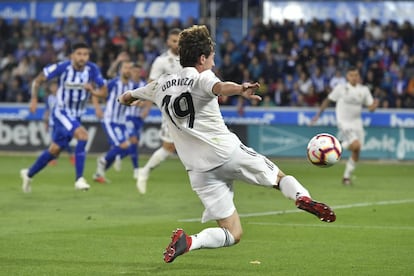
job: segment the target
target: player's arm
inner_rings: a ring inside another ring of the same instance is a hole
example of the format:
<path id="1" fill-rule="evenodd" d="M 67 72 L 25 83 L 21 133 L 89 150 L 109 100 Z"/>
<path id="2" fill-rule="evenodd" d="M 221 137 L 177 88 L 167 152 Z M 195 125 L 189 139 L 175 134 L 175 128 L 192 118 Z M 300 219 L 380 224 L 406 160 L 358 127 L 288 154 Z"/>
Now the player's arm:
<path id="1" fill-rule="evenodd" d="M 145 119 L 148 115 L 153 104 L 151 101 L 143 101 L 141 107 L 140 117 L 143 119 Z"/>
<path id="2" fill-rule="evenodd" d="M 224 82 L 218 82 L 213 85 L 212 92 L 216 95 L 222 95 L 226 96 L 239 95 L 243 97 L 244 98 L 251 100 L 261 100 L 260 96 L 255 94 L 256 90 L 260 87 L 260 84 L 256 82 L 257 83 L 248 83 L 238 84 L 234 82 L 226 81 Z"/>
<path id="3" fill-rule="evenodd" d="M 99 97 L 93 95 L 92 98 L 92 103 L 95 110 L 95 115 L 96 113 L 97 118 L 102 119 L 103 117 L 103 111 L 100 104 Z"/>
<path id="4" fill-rule="evenodd" d="M 46 105 L 46 108 L 43 115 L 43 120 L 45 125 L 45 129 L 48 129 L 49 127 L 49 123 L 50 107 L 49 109 L 48 105 Z"/>
<path id="5" fill-rule="evenodd" d="M 93 96 L 100 98 L 106 98 L 107 96 L 107 85 L 105 84 L 98 88 L 94 88 L 96 87 L 90 83 L 86 83 L 84 87 L 86 91 L 87 91 Z"/>
<path id="6" fill-rule="evenodd" d="M 319 110 L 312 119 L 312 124 L 316 123 L 319 118 L 327 107 L 330 105 L 331 101 L 328 97 L 326 97 L 320 106 Z"/>
<path id="7" fill-rule="evenodd" d="M 143 105 L 142 101 L 149 101 L 153 102 L 154 100 L 153 98 L 158 85 L 156 81 L 152 81 L 154 82 L 151 82 L 145 86 L 141 87 L 131 90 L 126 91 L 118 97 L 117 101 L 121 104 L 126 105 Z"/>
<path id="8" fill-rule="evenodd" d="M 366 99 L 365 104 L 370 112 L 372 112 L 376 110 L 376 109 L 379 105 L 379 99 L 373 97 L 370 91 L 367 88 L 366 93 Z"/>
<path id="9" fill-rule="evenodd" d="M 374 99 L 373 103 L 371 105 L 367 106 L 368 110 L 371 112 L 375 111 L 379 104 L 379 100 L 378 99 Z"/>
<path id="10" fill-rule="evenodd" d="M 44 73 L 42 72 L 38 74 L 38 76 L 32 81 L 31 90 L 31 96 L 29 108 L 30 108 L 30 112 L 33 113 L 35 112 L 37 108 L 38 98 L 38 91 L 41 84 L 47 80 L 47 79 Z"/>
<path id="11" fill-rule="evenodd" d="M 116 77 L 118 72 L 117 71 L 120 63 L 124 61 L 128 61 L 130 59 L 128 53 L 124 51 L 120 53 L 119 53 L 115 61 L 112 63 L 107 71 L 107 75 L 109 78 L 113 78 Z"/>

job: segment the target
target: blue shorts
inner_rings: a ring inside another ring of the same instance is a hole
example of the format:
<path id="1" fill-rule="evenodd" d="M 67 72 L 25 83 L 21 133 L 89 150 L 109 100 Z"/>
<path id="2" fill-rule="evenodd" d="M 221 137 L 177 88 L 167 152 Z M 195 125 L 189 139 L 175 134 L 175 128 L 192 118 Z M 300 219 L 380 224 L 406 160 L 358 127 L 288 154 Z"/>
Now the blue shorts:
<path id="1" fill-rule="evenodd" d="M 142 118 L 138 117 L 134 117 L 128 116 L 127 119 L 127 124 L 126 122 L 128 137 L 137 137 L 139 140 L 140 136 L 144 122 Z"/>
<path id="2" fill-rule="evenodd" d="M 103 126 L 108 137 L 109 143 L 113 146 L 118 146 L 126 141 L 127 141 L 127 137 L 126 126 L 125 124 L 122 124 L 110 122 L 103 122 Z"/>
<path id="3" fill-rule="evenodd" d="M 69 115 L 63 111 L 56 114 L 58 115 L 53 114 L 53 122 L 52 141 L 56 144 L 61 148 L 68 148 L 69 144 L 72 139 L 74 135 L 75 130 L 81 126 L 80 117 L 73 117 Z"/>

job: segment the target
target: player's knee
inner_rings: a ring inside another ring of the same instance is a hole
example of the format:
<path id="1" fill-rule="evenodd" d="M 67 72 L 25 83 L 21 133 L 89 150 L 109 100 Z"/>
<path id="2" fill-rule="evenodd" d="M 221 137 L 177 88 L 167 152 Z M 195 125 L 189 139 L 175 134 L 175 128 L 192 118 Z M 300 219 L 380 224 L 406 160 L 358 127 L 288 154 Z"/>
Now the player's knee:
<path id="1" fill-rule="evenodd" d="M 52 143 L 49 148 L 48 150 L 50 154 L 56 157 L 58 157 L 61 151 L 61 150 L 60 146 L 54 143 Z"/>
<path id="2" fill-rule="evenodd" d="M 138 140 L 136 136 L 133 136 L 129 138 L 130 143 L 133 144 L 138 144 Z"/>
<path id="3" fill-rule="evenodd" d="M 236 244 L 240 242 L 242 237 L 242 233 L 243 235 L 241 228 L 240 230 L 231 232 L 232 235 L 234 239 L 234 244 Z"/>
<path id="4" fill-rule="evenodd" d="M 353 151 L 358 151 L 358 153 L 361 149 L 361 145 L 360 141 L 356 140 L 352 142 L 350 149 Z"/>
<path id="5" fill-rule="evenodd" d="M 173 143 L 169 143 L 165 142 L 163 144 L 163 148 L 171 153 L 174 153 L 175 151 L 175 145 Z"/>
<path id="6" fill-rule="evenodd" d="M 83 140 L 87 141 L 88 139 L 88 133 L 85 128 L 81 127 L 80 127 L 76 129 L 74 133 L 74 137 L 78 140 Z"/>
<path id="7" fill-rule="evenodd" d="M 282 178 L 286 176 L 283 171 L 279 170 L 275 183 L 275 185 L 273 187 L 277 189 L 279 189 L 280 182 L 282 179 Z"/>
<path id="8" fill-rule="evenodd" d="M 127 141 L 125 141 L 123 142 L 118 146 L 122 149 L 127 149 L 129 146 L 129 142 Z"/>

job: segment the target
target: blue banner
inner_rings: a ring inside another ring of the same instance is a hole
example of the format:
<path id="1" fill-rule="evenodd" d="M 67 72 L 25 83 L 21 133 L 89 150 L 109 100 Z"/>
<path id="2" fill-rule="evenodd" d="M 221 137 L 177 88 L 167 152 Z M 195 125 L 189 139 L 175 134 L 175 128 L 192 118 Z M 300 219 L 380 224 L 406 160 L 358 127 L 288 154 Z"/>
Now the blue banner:
<path id="1" fill-rule="evenodd" d="M 75 1 L 37 2 L 35 1 L 23 3 L 5 2 L 0 2 L 0 16 L 8 20 L 18 18 L 22 20 L 33 19 L 43 22 L 50 23 L 56 21 L 57 18 L 66 18 L 70 17 L 79 18 L 87 17 L 94 20 L 100 16 L 107 18 L 111 18 L 118 16 L 125 20 L 132 16 L 139 19 L 148 18 L 156 19 L 160 18 L 164 19 L 168 22 L 174 19 L 180 19 L 184 21 L 191 17 L 195 18 L 199 18 L 199 1 L 187 1 L 142 1 L 120 2 Z"/>
<path id="2" fill-rule="evenodd" d="M 34 18 L 34 12 L 33 5 L 29 2 L 0 2 L 0 18 L 2 18 L 9 21 L 14 19 L 27 20 L 33 18 Z"/>
<path id="3" fill-rule="evenodd" d="M 279 107 L 273 108 L 246 108 L 244 114 L 240 117 L 235 107 L 222 107 L 221 109 L 224 120 L 227 124 L 260 125 L 282 125 L 305 126 L 309 126 L 313 117 L 318 109 L 294 108 L 283 108 Z M 414 110 L 408 109 L 381 109 L 374 112 L 363 112 L 362 116 L 365 127 L 371 127 L 414 128 Z M 40 104 L 38 109 L 34 115 L 30 113 L 28 105 L 16 104 L 0 104 L 0 120 L 41 120 L 44 112 L 44 105 Z M 327 109 L 322 115 L 315 126 L 336 126 L 336 121 L 334 109 Z M 161 122 L 161 114 L 158 108 L 154 107 L 147 118 L 147 122 L 156 123 Z M 86 113 L 83 117 L 83 121 L 88 122 L 97 122 L 93 107 L 88 107 Z"/>
<path id="4" fill-rule="evenodd" d="M 307 143 L 312 136 L 321 132 L 327 132 L 336 135 L 337 131 L 334 111 L 332 109 L 325 112 L 316 126 L 309 126 L 310 121 L 317 110 L 294 108 L 270 108 L 266 109 L 252 108 L 246 108 L 243 116 L 239 116 L 235 107 L 222 107 L 222 113 L 225 121 L 231 129 L 236 131 L 246 144 L 268 156 L 281 157 L 305 157 Z M 367 112 L 363 114 L 364 122 L 366 131 L 365 144 L 363 149 L 362 158 L 369 159 L 385 159 L 414 160 L 414 110 L 399 110 L 385 109 L 371 113 Z M 26 150 L 32 147 L 39 147 L 41 142 L 49 136 L 42 121 L 45 109 L 43 104 L 40 104 L 35 114 L 30 113 L 28 105 L 22 104 L 0 104 L 0 150 Z M 92 128 L 93 133 L 98 133 L 100 129 L 93 107 L 89 106 L 82 120 Z M 157 148 L 159 144 L 158 130 L 154 127 L 147 128 L 146 134 L 141 138 L 149 145 L 157 145 L 149 148 Z M 147 125 L 158 126 L 161 121 L 161 114 L 158 108 L 153 107 L 145 121 Z M 102 131 L 99 139 L 107 141 Z M 344 157 L 350 156 L 348 152 L 344 150 Z M 247 125 L 247 131 L 239 132 Z M 10 147 L 14 143 L 16 147 Z"/>
<path id="5" fill-rule="evenodd" d="M 414 2 L 410 1 L 321 1 L 278 1 L 272 0 L 263 2 L 263 20 L 266 24 L 270 21 L 277 22 L 283 22 L 285 19 L 293 21 L 298 21 L 302 19 L 306 22 L 310 22 L 315 18 L 320 20 L 331 19 L 339 23 L 354 22 L 357 17 L 361 21 L 369 21 L 373 19 L 379 20 L 383 23 L 387 23 L 392 20 L 402 24 L 406 20 L 412 22 L 412 12 L 414 9 Z"/>

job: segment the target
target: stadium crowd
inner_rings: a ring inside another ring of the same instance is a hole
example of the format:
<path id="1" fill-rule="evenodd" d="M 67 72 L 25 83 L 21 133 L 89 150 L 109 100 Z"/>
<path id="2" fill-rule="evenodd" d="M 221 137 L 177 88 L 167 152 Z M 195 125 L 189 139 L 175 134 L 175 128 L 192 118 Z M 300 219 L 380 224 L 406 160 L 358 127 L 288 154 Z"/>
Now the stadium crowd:
<path id="1" fill-rule="evenodd" d="M 338 25 L 332 20 L 319 20 L 315 19 L 310 22 L 285 22 L 264 24 L 259 20 L 254 20 L 246 36 L 237 40 L 226 30 L 217 37 L 216 52 L 218 56 L 215 71 L 223 80 L 244 81 L 257 81 L 261 83 L 260 91 L 264 100 L 259 103 L 248 103 L 252 105 L 269 106 L 318 106 L 335 85 L 345 81 L 344 72 L 349 65 L 357 66 L 360 70 L 363 83 L 369 87 L 374 96 L 380 100 L 380 108 L 414 108 L 414 28 L 410 22 L 381 24 L 377 19 L 362 23 L 357 19 L 353 22 Z M 78 20 L 74 18 L 58 19 L 51 25 L 32 20 L 24 22 L 17 19 L 10 22 L 0 18 L 0 102 L 28 102 L 30 83 L 40 69 L 46 65 L 67 59 L 71 43 L 82 41 L 88 43 L 92 47 L 91 60 L 99 65 L 104 76 L 120 52 L 128 52 L 132 60 L 142 65 L 142 78 L 146 79 L 153 60 L 168 48 L 165 43 L 169 28 L 183 28 L 196 24 L 204 24 L 208 20 L 190 18 L 185 22 L 175 20 L 169 23 L 160 19 L 154 20 L 148 19 L 138 20 L 132 17 L 125 21 L 118 17 L 111 19 L 100 17 L 95 21 L 85 18 Z M 236 105 L 238 100 L 234 98 L 220 97 L 220 105 Z M 39 93 L 40 102 L 47 94 L 47 87 L 43 87 Z"/>

